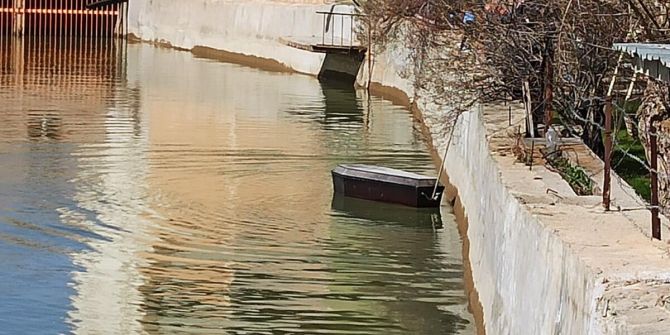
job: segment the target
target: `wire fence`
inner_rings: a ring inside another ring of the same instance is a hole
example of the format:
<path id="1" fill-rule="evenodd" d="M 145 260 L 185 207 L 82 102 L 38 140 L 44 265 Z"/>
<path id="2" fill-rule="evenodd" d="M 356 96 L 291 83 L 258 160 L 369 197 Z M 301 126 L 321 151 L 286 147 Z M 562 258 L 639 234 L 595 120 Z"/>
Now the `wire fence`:
<path id="1" fill-rule="evenodd" d="M 610 196 L 609 191 L 611 181 L 618 183 L 618 189 L 625 193 L 636 202 L 638 207 L 632 208 L 618 208 L 625 211 L 640 210 L 649 210 L 651 214 L 652 238 L 661 239 L 659 212 L 670 213 L 670 193 L 665 185 L 670 185 L 670 170 L 666 164 L 670 158 L 666 156 L 666 150 L 670 150 L 670 133 L 665 132 L 661 124 L 661 118 L 664 111 L 650 111 L 649 115 L 639 119 L 635 116 L 630 115 L 625 108 L 626 99 L 621 103 L 612 101 L 608 99 L 589 106 L 593 110 L 589 113 L 611 113 L 612 121 L 608 128 L 604 122 L 598 121 L 593 117 L 583 115 L 574 110 L 568 111 L 571 118 L 581 124 L 582 133 L 586 127 L 591 127 L 591 132 L 599 132 L 603 138 L 603 144 L 609 139 L 611 143 L 609 154 L 605 152 L 604 167 L 594 171 L 590 171 L 589 177 L 591 178 L 604 172 L 614 178 L 605 177 L 603 186 L 603 204 L 608 211 Z M 640 176 L 647 175 L 649 180 L 651 196 L 650 203 L 642 201 L 639 195 L 631 193 L 631 188 L 626 181 L 617 174 L 607 173 L 611 170 L 616 171 L 620 169 L 624 163 L 634 162 L 641 171 Z M 639 152 L 633 152 L 636 146 L 621 141 L 619 134 L 624 130 L 632 134 L 633 141 L 640 141 L 643 155 Z M 599 115 L 600 120 L 605 120 L 605 115 Z M 613 154 L 617 154 L 616 159 L 612 160 Z M 605 145 L 605 151 L 609 150 Z"/>

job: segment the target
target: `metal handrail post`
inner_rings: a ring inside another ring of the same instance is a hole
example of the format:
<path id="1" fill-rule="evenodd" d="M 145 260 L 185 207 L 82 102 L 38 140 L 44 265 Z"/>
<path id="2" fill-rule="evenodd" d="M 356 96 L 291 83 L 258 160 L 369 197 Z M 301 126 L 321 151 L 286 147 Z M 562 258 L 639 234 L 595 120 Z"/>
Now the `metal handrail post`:
<path id="1" fill-rule="evenodd" d="M 344 28 L 344 16 L 340 16 L 341 24 L 341 31 L 340 46 L 343 46 Z"/>
<path id="2" fill-rule="evenodd" d="M 354 20 L 354 16 L 350 16 L 350 40 L 349 38 L 350 43 L 349 46 L 352 47 L 353 45 L 353 31 L 354 23 L 353 25 Z"/>

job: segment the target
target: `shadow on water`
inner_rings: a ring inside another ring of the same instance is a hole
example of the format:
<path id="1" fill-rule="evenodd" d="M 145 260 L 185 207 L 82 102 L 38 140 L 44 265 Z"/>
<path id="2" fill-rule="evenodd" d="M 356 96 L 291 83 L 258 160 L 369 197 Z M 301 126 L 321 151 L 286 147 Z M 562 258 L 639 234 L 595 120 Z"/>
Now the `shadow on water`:
<path id="1" fill-rule="evenodd" d="M 357 96 L 357 92 L 354 88 L 351 83 L 344 82 L 330 79 L 332 80 L 321 80 L 320 83 L 324 97 L 325 106 L 324 115 L 324 123 L 363 123 L 365 116 L 364 108 L 359 97 Z"/>
<path id="2" fill-rule="evenodd" d="M 319 83 L 323 97 L 318 101 L 314 101 L 312 105 L 298 105 L 287 108 L 286 113 L 300 120 L 308 120 L 322 125 L 327 129 L 337 129 L 345 127 L 357 127 L 364 124 L 367 116 L 365 110 L 360 94 L 351 84 L 331 79 L 332 80 L 322 80 Z"/>
<path id="3" fill-rule="evenodd" d="M 444 236 L 453 234 L 455 227 L 451 221 L 447 227 L 443 226 L 439 207 L 419 209 L 347 197 L 336 194 L 332 198 L 333 223 L 331 235 L 355 241 L 349 244 L 336 246 L 340 257 L 332 261 L 331 270 L 343 279 L 353 274 L 359 285 L 354 288 L 351 295 L 362 300 L 378 300 L 375 305 L 361 310 L 361 314 L 384 316 L 380 319 L 393 318 L 399 320 L 400 329 L 385 328 L 385 333 L 422 334 L 456 334 L 470 327 L 469 321 L 463 317 L 462 311 L 452 306 L 445 292 L 461 290 L 459 280 L 463 274 L 453 266 L 452 260 L 445 262 L 441 243 L 453 244 L 454 241 L 444 242 Z M 382 259 L 393 259 L 393 264 L 384 263 Z M 437 281 L 431 280 L 436 274 L 442 279 Z"/>

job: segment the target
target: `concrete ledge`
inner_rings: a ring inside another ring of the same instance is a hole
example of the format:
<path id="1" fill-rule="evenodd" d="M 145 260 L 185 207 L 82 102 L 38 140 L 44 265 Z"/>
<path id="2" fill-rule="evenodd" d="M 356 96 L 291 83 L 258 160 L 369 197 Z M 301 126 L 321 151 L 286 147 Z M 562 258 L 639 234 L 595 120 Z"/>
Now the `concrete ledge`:
<path id="1" fill-rule="evenodd" d="M 511 153 L 507 115 L 497 106 L 488 106 L 480 110 L 464 114 L 459 123 L 459 130 L 447 157 L 447 169 L 451 181 L 457 188 L 469 220 L 470 259 L 475 283 L 484 311 L 486 331 L 497 334 L 597 334 L 614 332 L 624 334 L 637 333 L 633 325 L 643 322 L 628 303 L 636 301 L 654 323 L 645 323 L 646 330 L 660 334 L 666 332 L 669 313 L 655 304 L 639 302 L 640 290 L 661 300 L 661 292 L 670 293 L 670 262 L 667 243 L 651 241 L 623 212 L 605 213 L 600 205 L 601 197 L 577 197 L 555 173 L 537 165 L 531 172 L 525 164 L 517 163 Z M 513 122 L 522 121 L 523 111 L 518 107 Z M 558 189 L 560 193 L 547 193 L 547 189 Z M 634 283 L 638 288 L 626 288 Z"/>

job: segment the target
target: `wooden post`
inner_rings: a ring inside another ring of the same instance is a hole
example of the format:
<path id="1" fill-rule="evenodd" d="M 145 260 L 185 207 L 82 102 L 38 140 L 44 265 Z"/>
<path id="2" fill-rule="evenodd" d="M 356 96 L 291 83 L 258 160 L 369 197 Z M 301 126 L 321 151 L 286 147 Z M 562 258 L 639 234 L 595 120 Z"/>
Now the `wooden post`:
<path id="1" fill-rule="evenodd" d="M 544 64 L 545 65 L 544 72 L 544 126 L 545 134 L 551 125 L 553 117 L 553 91 L 554 69 L 554 57 L 553 34 L 549 33 L 546 37 L 545 43 Z"/>
<path id="2" fill-rule="evenodd" d="M 659 115 L 656 115 L 650 118 L 650 138 L 650 156 L 651 178 L 651 219 L 652 237 L 661 240 L 661 231 L 659 215 L 658 185 L 658 167 L 657 160 L 658 156 L 657 139 L 657 130 L 655 124 Z"/>
<path id="3" fill-rule="evenodd" d="M 606 211 L 610 211 L 611 177 L 611 164 L 612 142 L 612 97 L 607 97 L 604 110 L 605 118 L 604 145 L 604 173 L 603 196 L 603 205 Z"/>

